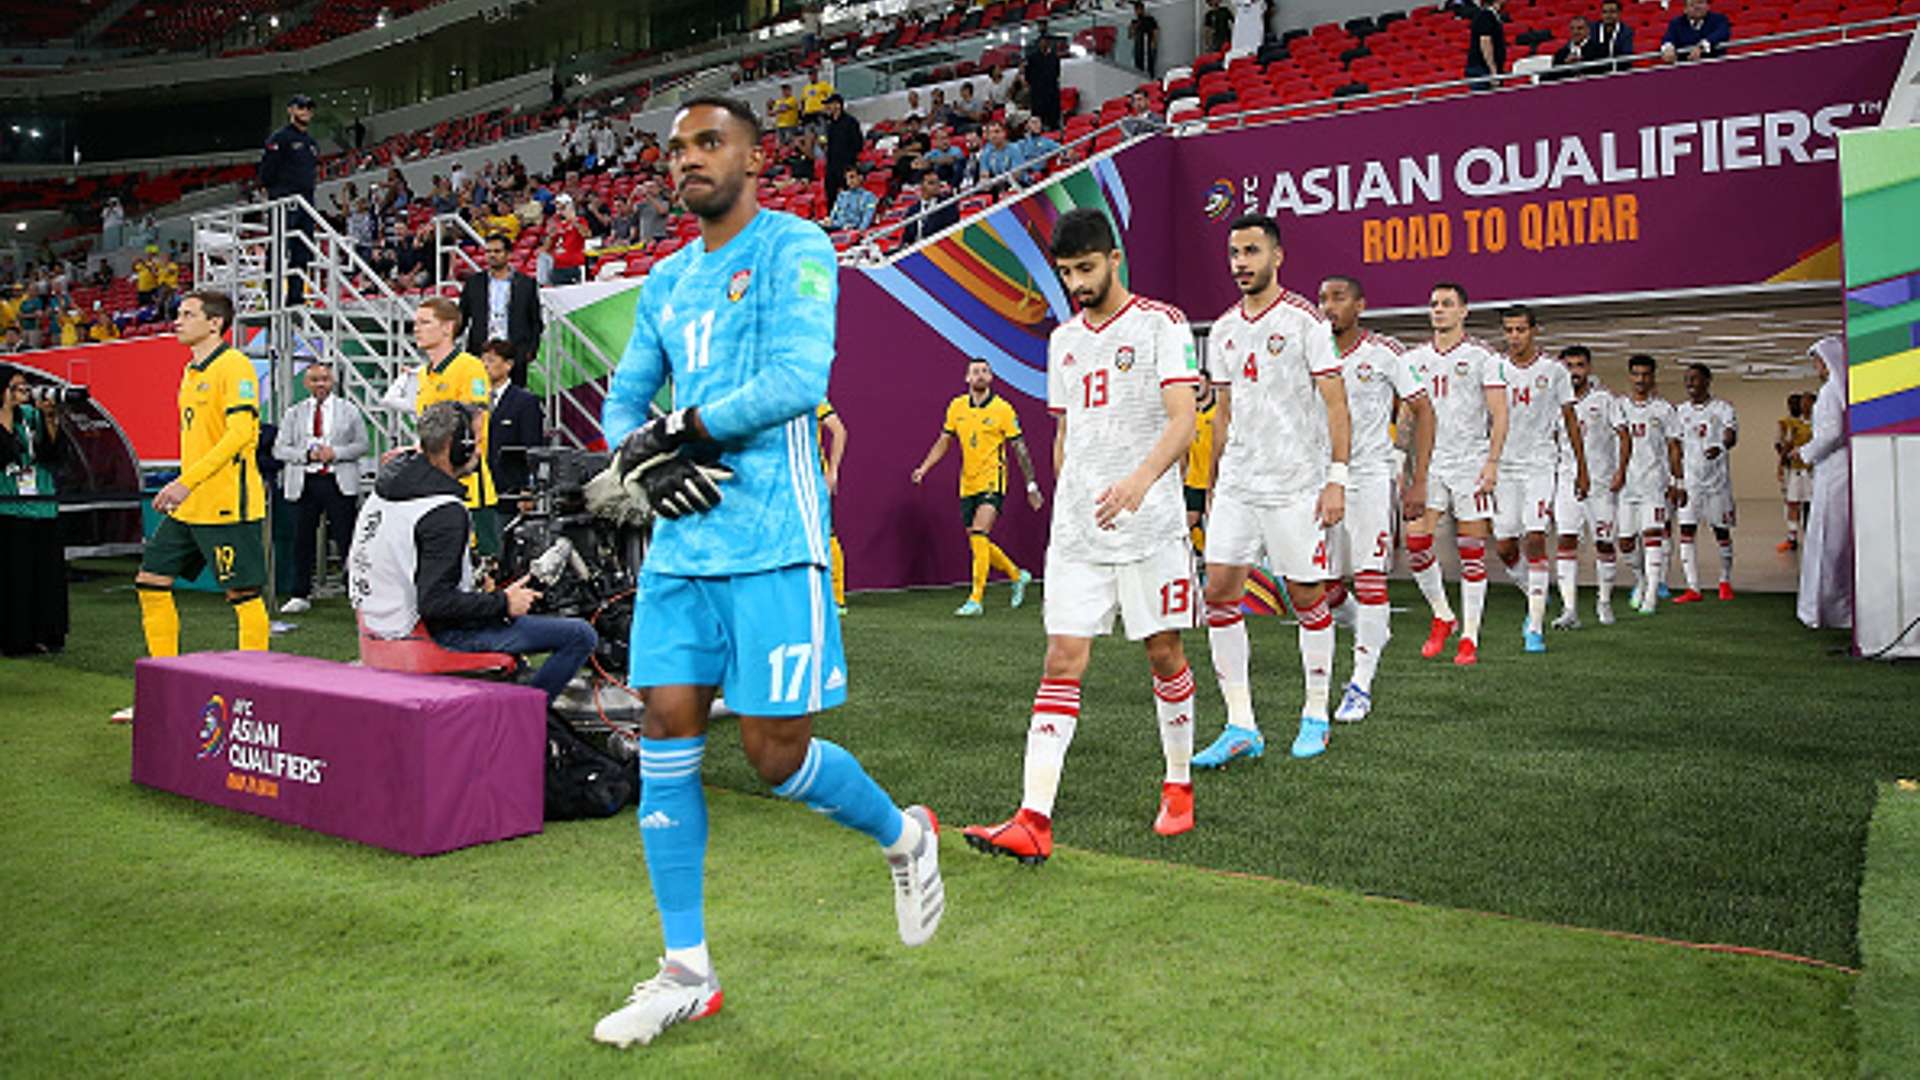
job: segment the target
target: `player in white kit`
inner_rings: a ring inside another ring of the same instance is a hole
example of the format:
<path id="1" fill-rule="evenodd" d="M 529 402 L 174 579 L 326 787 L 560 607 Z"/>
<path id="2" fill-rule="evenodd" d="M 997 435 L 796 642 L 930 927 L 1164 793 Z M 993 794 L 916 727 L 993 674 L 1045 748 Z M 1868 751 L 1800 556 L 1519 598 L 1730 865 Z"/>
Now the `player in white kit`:
<path id="1" fill-rule="evenodd" d="M 1201 767 L 1219 767 L 1236 758 L 1262 756 L 1265 744 L 1254 714 L 1249 681 L 1249 643 L 1241 608 L 1250 569 L 1264 547 L 1271 569 L 1285 580 L 1289 599 L 1299 619 L 1299 648 L 1305 675 L 1305 701 L 1291 753 L 1298 758 L 1316 757 L 1326 749 L 1331 724 L 1328 708 L 1335 638 L 1324 583 L 1337 577 L 1328 546 L 1328 531 L 1342 522 L 1349 474 L 1349 420 L 1344 383 L 1329 323 L 1310 301 L 1281 287 L 1276 275 L 1283 259 L 1278 226 L 1266 215 L 1247 214 L 1229 223 L 1229 265 L 1243 300 L 1216 320 L 1210 332 L 1211 372 L 1218 393 L 1214 437 L 1217 459 L 1207 541 L 1206 600 L 1210 650 L 1228 712 L 1226 729 L 1194 762 Z"/>
<path id="2" fill-rule="evenodd" d="M 1620 422 L 1617 412 L 1617 396 L 1591 377 L 1591 351 L 1576 344 L 1560 351 L 1560 361 L 1567 369 L 1575 396 L 1574 411 L 1578 421 L 1586 466 L 1591 482 L 1585 498 L 1575 495 L 1573 469 L 1564 457 L 1556 478 L 1554 518 L 1558 534 L 1557 573 L 1563 611 L 1552 625 L 1554 629 L 1577 629 L 1580 625 L 1577 609 L 1577 574 L 1579 545 L 1583 531 L 1592 531 L 1598 588 L 1597 616 L 1602 626 L 1614 623 L 1611 599 L 1616 572 L 1615 529 L 1618 495 L 1625 482 L 1625 462 L 1620 453 Z"/>
<path id="3" fill-rule="evenodd" d="M 1465 333 L 1468 299 L 1464 287 L 1445 281 L 1431 289 L 1429 311 L 1433 338 L 1406 353 L 1407 361 L 1421 377 L 1434 406 L 1436 431 L 1432 463 L 1428 472 L 1426 509 L 1420 520 L 1409 523 L 1407 542 L 1410 569 L 1433 613 L 1429 636 L 1422 648 L 1422 657 L 1437 657 L 1458 624 L 1462 636 L 1453 662 L 1462 666 L 1477 664 L 1477 640 L 1487 592 L 1485 553 L 1508 424 L 1506 394 L 1500 358 Z M 1461 567 L 1461 614 L 1457 624 L 1433 550 L 1434 533 L 1442 514 L 1453 515 Z"/>
<path id="4" fill-rule="evenodd" d="M 1080 713 L 1080 682 L 1089 662 L 1092 639 L 1110 632 L 1117 613 L 1130 640 L 1143 640 L 1151 669 L 1166 771 L 1154 830 L 1162 835 L 1182 834 L 1195 824 L 1190 773 L 1195 712 L 1194 683 L 1179 633 L 1195 626 L 1199 598 L 1178 469 L 1193 437 L 1199 368 L 1192 332 L 1180 310 L 1129 293 L 1116 274 L 1121 261 L 1110 223 L 1100 210 L 1079 209 L 1063 214 L 1055 226 L 1050 253 L 1081 314 L 1053 330 L 1048 349 L 1048 406 L 1057 423 L 1054 445 L 1055 499 L 1047 557 L 1044 616 L 1048 638 L 1044 675 L 1033 705 L 1028 731 L 1022 804 L 1013 817 L 994 826 L 968 826 L 963 835 L 975 849 L 1037 865 L 1052 854 L 1051 820 L 1063 765 Z"/>
<path id="5" fill-rule="evenodd" d="M 1671 404 L 1656 396 L 1656 360 L 1647 354 L 1635 354 L 1629 361 L 1631 394 L 1616 401 L 1617 427 L 1621 428 L 1621 454 L 1626 463 L 1626 477 L 1620 496 L 1617 528 L 1619 549 L 1634 572 L 1633 604 L 1640 614 L 1651 615 L 1657 606 L 1657 583 L 1662 580 L 1664 565 L 1663 543 L 1669 502 L 1684 500 L 1681 453 L 1675 413 Z M 1636 540 L 1644 545 L 1644 569 L 1633 559 Z"/>
<path id="6" fill-rule="evenodd" d="M 1545 542 L 1553 508 L 1559 445 L 1568 445 L 1574 462 L 1573 488 L 1577 499 L 1587 496 L 1589 476 L 1575 411 L 1571 377 L 1564 366 L 1541 355 L 1535 340 L 1537 317 L 1525 305 L 1512 305 L 1502 312 L 1502 328 L 1509 350 L 1502 367 L 1508 403 L 1508 432 L 1501 457 L 1496 495 L 1495 535 L 1501 561 L 1512 567 L 1525 548 L 1527 617 L 1523 633 L 1523 650 L 1530 653 L 1545 652 L 1545 615 L 1551 578 Z"/>
<path id="7" fill-rule="evenodd" d="M 1685 498 L 1676 515 L 1686 591 L 1673 599 L 1676 604 L 1701 601 L 1695 536 L 1702 523 L 1712 528 L 1722 562 L 1716 595 L 1720 600 L 1732 600 L 1731 572 L 1733 556 L 1731 530 L 1736 522 L 1729 466 L 1730 452 L 1737 443 L 1738 425 L 1736 412 L 1729 402 L 1711 396 L 1712 372 L 1705 364 L 1691 364 L 1684 377 L 1687 399 L 1675 406 L 1682 448 Z"/>
<path id="8" fill-rule="evenodd" d="M 1386 575 L 1393 562 L 1397 521 L 1424 513 L 1426 475 L 1433 448 L 1434 418 L 1426 390 L 1404 358 L 1404 347 L 1393 339 L 1369 332 L 1359 325 L 1366 305 L 1363 287 L 1351 276 L 1332 276 L 1320 284 L 1319 307 L 1333 328 L 1336 353 L 1341 359 L 1352 430 L 1350 461 L 1343 526 L 1331 531 L 1335 570 L 1352 578 L 1354 646 L 1352 675 L 1332 718 L 1341 722 L 1356 722 L 1370 714 L 1372 682 L 1381 653 L 1391 636 Z M 1394 489 L 1399 460 L 1388 431 L 1403 402 L 1414 426 L 1412 476 L 1397 502 Z"/>

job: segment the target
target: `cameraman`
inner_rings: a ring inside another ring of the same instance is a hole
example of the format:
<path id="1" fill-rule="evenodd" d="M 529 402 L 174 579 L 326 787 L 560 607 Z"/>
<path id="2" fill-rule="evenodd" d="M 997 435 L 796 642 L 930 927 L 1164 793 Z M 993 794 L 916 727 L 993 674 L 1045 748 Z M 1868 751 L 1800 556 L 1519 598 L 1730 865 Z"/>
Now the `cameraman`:
<path id="1" fill-rule="evenodd" d="M 501 590 L 484 591 L 476 585 L 470 557 L 471 523 L 460 479 L 478 469 L 477 408 L 451 401 L 432 404 L 418 420 L 419 450 L 400 455 L 380 470 L 372 497 L 361 508 L 349 563 L 349 594 L 368 631 L 389 639 L 407 638 L 422 621 L 436 644 L 458 652 L 552 653 L 530 681 L 552 701 L 582 667 L 598 644 L 597 634 L 584 619 L 528 615 L 541 594 L 527 587 L 525 577 Z"/>
<path id="2" fill-rule="evenodd" d="M 59 429 L 58 390 L 34 394 L 23 371 L 0 364 L 0 505 L 0 565 L 7 569 L 0 577 L 0 655 L 60 651 L 68 630 L 68 600 L 64 553 L 58 529 L 58 509 L 50 463 Z"/>

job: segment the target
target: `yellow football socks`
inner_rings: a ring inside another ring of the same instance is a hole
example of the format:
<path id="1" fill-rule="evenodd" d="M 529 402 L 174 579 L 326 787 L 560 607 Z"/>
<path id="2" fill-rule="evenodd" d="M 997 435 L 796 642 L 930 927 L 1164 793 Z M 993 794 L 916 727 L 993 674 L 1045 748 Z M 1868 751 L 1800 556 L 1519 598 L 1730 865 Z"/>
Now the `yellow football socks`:
<path id="1" fill-rule="evenodd" d="M 982 600 L 989 571 L 991 557 L 990 552 L 993 546 L 985 535 L 977 533 L 969 533 L 969 543 L 972 557 L 971 566 L 971 583 L 972 587 L 970 599 L 977 604 Z"/>
<path id="2" fill-rule="evenodd" d="M 263 651 L 268 649 L 270 633 L 270 623 L 263 598 L 256 594 L 243 599 L 231 601 L 237 623 L 238 648 L 242 650 Z"/>
<path id="3" fill-rule="evenodd" d="M 836 535 L 830 537 L 830 545 L 833 595 L 837 606 L 845 607 L 845 559 L 842 546 Z"/>
<path id="4" fill-rule="evenodd" d="M 138 585 L 136 591 L 141 611 L 141 620 L 149 657 L 171 657 L 179 655 L 179 618 L 170 587 Z"/>
<path id="5" fill-rule="evenodd" d="M 1002 549 L 988 539 L 987 543 L 989 562 L 991 569 L 1000 571 L 1010 579 L 1016 579 L 1019 575 L 1020 569 Z"/>

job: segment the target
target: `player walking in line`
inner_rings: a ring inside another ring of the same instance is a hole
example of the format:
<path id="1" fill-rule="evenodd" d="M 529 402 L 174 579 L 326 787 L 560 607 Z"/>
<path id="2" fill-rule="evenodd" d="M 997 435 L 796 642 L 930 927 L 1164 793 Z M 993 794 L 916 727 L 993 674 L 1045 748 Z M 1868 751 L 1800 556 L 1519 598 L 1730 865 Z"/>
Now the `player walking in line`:
<path id="1" fill-rule="evenodd" d="M 960 501 L 962 523 L 967 529 L 971 554 L 971 593 L 954 614 L 963 617 L 982 615 L 982 601 L 990 570 L 998 569 L 1013 581 L 1010 607 L 1020 608 L 1032 574 L 1016 565 L 989 537 L 1002 507 L 1007 484 L 1006 447 L 1012 446 L 1026 479 L 1027 499 L 1032 509 L 1039 510 L 1045 504 L 1013 406 L 992 391 L 993 373 L 990 362 L 983 358 L 973 358 L 967 368 L 968 392 L 954 398 L 948 406 L 942 432 L 910 477 L 917 486 L 957 440 L 961 447 Z"/>
<path id="2" fill-rule="evenodd" d="M 846 426 L 829 401 L 823 400 L 816 409 L 822 462 L 829 500 L 836 496 L 840 469 L 846 452 L 848 435 Z M 833 596 L 838 615 L 846 616 L 845 561 L 843 549 L 835 528 L 829 535 Z"/>
<path id="3" fill-rule="evenodd" d="M 1080 208 L 1059 217 L 1050 253 L 1081 314 L 1053 330 L 1048 347 L 1048 408 L 1055 417 L 1055 503 L 1046 562 L 1044 613 L 1048 638 L 1043 678 L 1034 701 L 1027 737 L 1021 806 L 1007 822 L 966 827 L 965 838 L 975 849 L 1037 865 L 1051 855 L 1054 805 L 1065 759 L 1079 720 L 1082 678 L 1089 662 L 1093 637 L 1110 633 L 1117 612 L 1129 639 L 1145 641 L 1166 768 L 1154 830 L 1169 837 L 1194 828 L 1191 762 L 1195 714 L 1194 683 L 1179 633 L 1195 625 L 1197 595 L 1176 467 L 1193 437 L 1198 366 L 1193 336 L 1180 310 L 1130 293 L 1117 274 L 1122 257 L 1104 213 Z"/>
<path id="4" fill-rule="evenodd" d="M 1436 432 L 1424 515 L 1408 527 L 1409 568 L 1433 612 L 1429 635 L 1420 652 L 1429 659 L 1440 654 L 1458 624 L 1462 635 L 1453 662 L 1463 666 L 1477 664 L 1477 641 L 1487 593 L 1485 551 L 1508 426 L 1506 393 L 1501 359 L 1465 332 L 1469 298 L 1461 285 L 1442 282 L 1431 289 L 1429 311 L 1432 339 L 1409 351 L 1405 359 L 1420 374 L 1434 405 Z M 1457 624 L 1433 549 L 1434 533 L 1443 514 L 1452 514 L 1461 566 L 1461 613 Z"/>
<path id="5" fill-rule="evenodd" d="M 1656 396 L 1657 364 L 1651 355 L 1637 354 L 1629 358 L 1630 394 L 1617 400 L 1616 426 L 1621 428 L 1621 451 L 1626 473 L 1619 504 L 1618 543 L 1635 576 L 1631 603 L 1640 614 L 1653 615 L 1657 605 L 1657 584 L 1663 579 L 1664 561 L 1663 541 L 1670 501 L 1684 501 L 1683 468 L 1676 414 L 1671 404 Z M 1636 536 L 1644 546 L 1644 568 L 1633 559 Z"/>
<path id="6" fill-rule="evenodd" d="M 1203 768 L 1221 768 L 1234 758 L 1263 756 L 1264 742 L 1253 708 L 1249 678 L 1250 644 L 1241 609 L 1250 570 L 1264 546 L 1273 570 L 1285 580 L 1290 601 L 1299 619 L 1298 645 L 1305 677 L 1305 698 L 1291 754 L 1298 758 L 1315 757 L 1326 750 L 1335 634 L 1325 584 L 1338 576 L 1328 545 L 1328 531 L 1342 524 L 1345 512 L 1351 430 L 1346 390 L 1330 324 L 1312 302 L 1281 287 L 1276 275 L 1284 258 L 1277 224 L 1265 215 L 1249 214 L 1229 224 L 1228 265 L 1243 299 L 1215 321 L 1209 339 L 1218 343 L 1212 375 L 1217 391 L 1215 488 L 1211 507 L 1206 592 L 1209 646 L 1228 714 L 1225 729 L 1194 761 Z"/>
<path id="7" fill-rule="evenodd" d="M 701 772 L 709 710 L 718 688 L 736 711 L 745 755 L 773 790 L 875 840 L 890 866 L 899 936 L 909 947 L 929 940 L 945 912 L 934 815 L 922 806 L 900 809 L 845 749 L 812 735 L 811 715 L 845 702 L 847 677 L 837 617 L 827 598 L 828 503 L 817 453 L 816 408 L 825 396 L 833 357 L 837 284 L 833 249 L 825 234 L 801 218 L 757 207 L 753 183 L 765 166 L 754 112 L 733 98 L 700 97 L 682 104 L 673 119 L 666 151 L 677 193 L 700 220 L 701 238 L 653 268 L 640 291 L 632 336 L 613 378 L 602 419 L 617 473 L 658 515 L 635 597 L 630 678 L 646 701 L 640 752 L 639 832 L 667 950 L 656 975 L 636 985 L 626 1004 L 597 1023 L 594 1039 L 622 1047 L 650 1041 L 668 1027 L 712 1015 L 724 1000 L 708 949 L 703 916 L 703 869 L 708 827 Z M 674 411 L 648 420 L 655 393 L 671 379 Z"/>
<path id="8" fill-rule="evenodd" d="M 1787 553 L 1796 550 L 1812 495 L 1811 469 L 1799 458 L 1797 451 L 1811 440 L 1811 425 L 1809 419 L 1811 395 L 1795 393 L 1787 396 L 1788 414 L 1779 420 L 1774 450 L 1779 457 L 1778 478 L 1781 484 L 1787 524 L 1786 538 L 1776 546 L 1776 552 Z"/>
<path id="9" fill-rule="evenodd" d="M 1713 530 L 1721 562 L 1716 596 L 1721 600 L 1732 600 L 1731 571 L 1733 559 L 1731 532 L 1736 520 L 1728 460 L 1738 438 L 1738 418 L 1731 403 L 1711 396 L 1712 372 L 1705 364 L 1691 363 L 1683 380 L 1688 398 L 1675 407 L 1683 454 L 1685 498 L 1676 514 L 1686 591 L 1673 599 L 1676 604 L 1701 601 L 1696 546 L 1697 527 L 1704 523 Z"/>
<path id="10" fill-rule="evenodd" d="M 1552 625 L 1554 629 L 1577 629 L 1580 625 L 1577 608 L 1578 549 L 1583 531 L 1591 530 L 1595 552 L 1597 585 L 1597 618 L 1602 625 L 1613 625 L 1612 595 L 1617 567 L 1614 538 L 1618 496 L 1625 482 L 1625 462 L 1620 453 L 1620 419 L 1617 412 L 1618 396 L 1591 377 L 1591 350 L 1577 345 L 1562 349 L 1559 360 L 1566 367 L 1575 397 L 1574 406 L 1590 486 L 1584 498 L 1575 493 L 1576 470 L 1571 459 L 1562 457 L 1556 477 L 1554 518 L 1558 534 L 1557 573 L 1563 611 Z"/>
<path id="11" fill-rule="evenodd" d="M 1434 416 L 1426 390 L 1404 358 L 1404 348 L 1395 340 L 1366 331 L 1359 323 L 1366 306 L 1364 290 L 1356 278 L 1335 275 L 1321 283 L 1318 305 L 1333 329 L 1336 352 L 1341 361 L 1352 428 L 1350 477 L 1346 490 L 1343 528 L 1332 530 L 1335 566 L 1352 575 L 1355 602 L 1353 672 L 1332 719 L 1355 723 L 1370 714 L 1372 683 L 1381 654 L 1391 636 L 1386 574 L 1393 560 L 1396 517 L 1415 517 L 1424 511 L 1427 472 L 1433 448 Z M 1396 506 L 1394 495 L 1397 456 L 1389 436 L 1390 425 L 1403 404 L 1414 425 L 1412 474 Z"/>
<path id="12" fill-rule="evenodd" d="M 239 650 L 267 650 L 271 624 L 260 592 L 265 585 L 266 561 L 261 522 L 265 514 L 264 491 L 255 456 L 259 430 L 259 395 L 254 364 L 225 340 L 235 312 L 231 300 L 223 293 L 201 290 L 185 295 L 174 322 L 176 339 L 189 349 L 190 358 L 182 372 L 178 394 L 181 472 L 154 497 L 154 508 L 164 516 L 145 549 L 135 583 L 148 655 L 165 658 L 179 654 L 179 616 L 171 591 L 176 578 L 196 576 L 208 567 L 234 610 Z"/>
<path id="13" fill-rule="evenodd" d="M 493 400 L 490 380 L 483 362 L 457 346 L 460 317 L 458 304 L 444 297 L 430 297 L 419 303 L 414 322 L 415 341 L 427 361 L 420 373 L 415 406 L 417 416 L 437 402 L 449 400 L 468 404 L 474 412 L 480 467 L 462 480 L 473 524 L 475 552 L 486 557 L 500 553 L 501 532 L 494 479 L 488 461 L 488 416 Z"/>
<path id="14" fill-rule="evenodd" d="M 1551 581 L 1546 542 L 1555 493 L 1559 435 L 1563 436 L 1574 463 L 1572 483 L 1574 498 L 1583 500 L 1589 492 L 1589 476 L 1570 374 L 1563 365 L 1544 359 L 1536 345 L 1537 316 L 1525 305 L 1513 305 L 1502 311 L 1502 328 L 1509 351 L 1502 366 L 1508 405 L 1508 433 L 1501 456 L 1495 502 L 1495 536 L 1501 561 L 1511 567 L 1525 549 L 1527 618 L 1523 632 L 1523 651 L 1545 653 L 1545 618 Z"/>

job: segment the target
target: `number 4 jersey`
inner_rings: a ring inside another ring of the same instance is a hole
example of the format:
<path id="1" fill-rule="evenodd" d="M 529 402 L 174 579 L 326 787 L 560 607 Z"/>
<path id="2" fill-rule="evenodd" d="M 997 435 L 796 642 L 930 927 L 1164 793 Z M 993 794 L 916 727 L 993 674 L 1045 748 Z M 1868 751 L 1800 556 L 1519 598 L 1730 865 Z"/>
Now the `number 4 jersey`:
<path id="1" fill-rule="evenodd" d="M 1056 486 L 1049 552 L 1083 563 L 1130 563 L 1146 557 L 1167 543 L 1184 543 L 1187 535 L 1179 469 L 1171 466 L 1152 483 L 1137 512 L 1110 529 L 1101 529 L 1094 520 L 1098 495 L 1138 468 L 1169 422 L 1161 391 L 1176 384 L 1189 394 L 1200 378 L 1191 327 L 1178 309 L 1135 295 L 1117 312 L 1096 326 L 1084 313 L 1057 327 L 1049 337 L 1048 406 L 1066 425 L 1064 461 Z"/>

